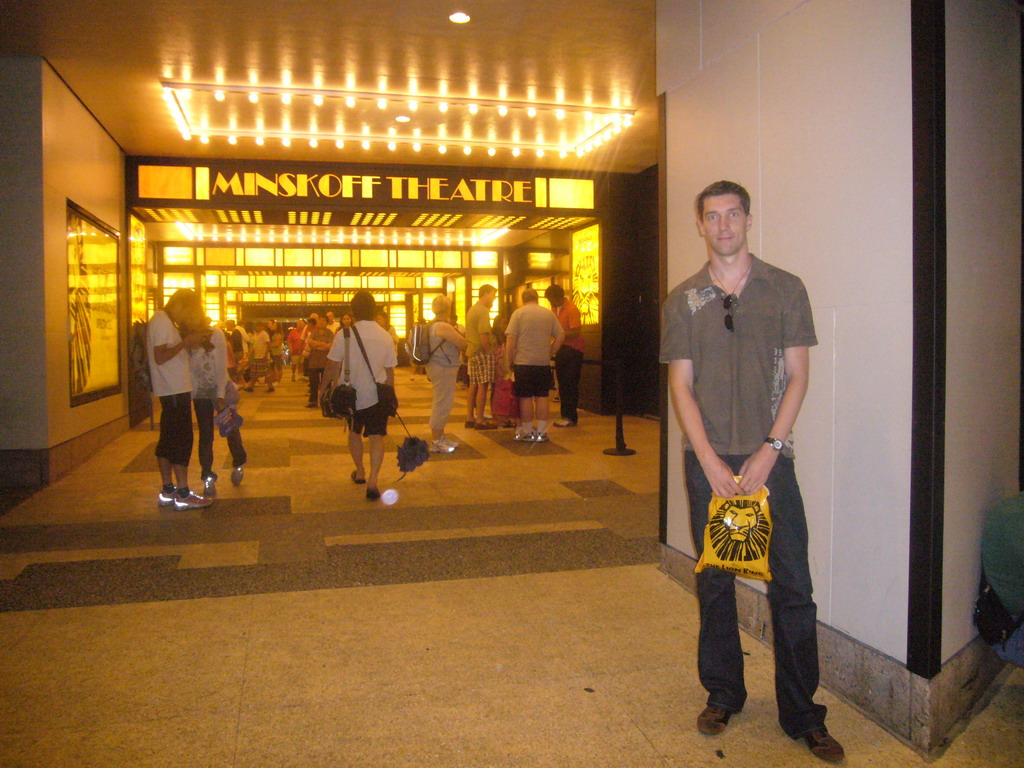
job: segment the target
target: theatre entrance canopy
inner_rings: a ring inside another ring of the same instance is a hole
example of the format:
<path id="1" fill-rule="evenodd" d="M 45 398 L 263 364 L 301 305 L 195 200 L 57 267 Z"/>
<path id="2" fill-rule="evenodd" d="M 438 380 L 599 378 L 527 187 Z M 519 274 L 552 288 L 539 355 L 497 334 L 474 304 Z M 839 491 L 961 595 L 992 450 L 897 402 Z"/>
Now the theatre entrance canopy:
<path id="1" fill-rule="evenodd" d="M 299 317 L 313 307 L 343 307 L 357 289 L 369 289 L 384 307 L 401 335 L 410 321 L 423 315 L 424 299 L 442 292 L 451 294 L 462 318 L 479 284 L 492 283 L 507 297 L 526 286 L 558 282 L 573 290 L 573 265 L 592 264 L 590 283 L 582 289 L 597 295 L 602 208 L 600 176 L 505 169 L 323 163 L 128 158 L 127 179 L 135 270 L 146 261 L 149 305 L 184 286 L 200 291 L 210 317 Z"/>

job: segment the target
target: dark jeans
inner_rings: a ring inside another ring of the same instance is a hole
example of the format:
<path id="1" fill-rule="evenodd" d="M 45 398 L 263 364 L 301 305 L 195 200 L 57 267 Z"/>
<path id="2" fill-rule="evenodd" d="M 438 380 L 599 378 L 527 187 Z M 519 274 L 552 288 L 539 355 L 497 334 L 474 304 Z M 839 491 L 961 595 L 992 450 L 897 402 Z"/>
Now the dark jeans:
<path id="1" fill-rule="evenodd" d="M 319 403 L 319 389 L 323 368 L 307 369 L 307 374 L 309 381 L 309 403 L 315 405 Z"/>
<path id="2" fill-rule="evenodd" d="M 584 357 L 583 352 L 569 346 L 562 346 L 558 351 L 555 357 L 555 371 L 557 378 L 560 402 L 560 410 L 562 418 L 576 423 L 578 419 L 579 384 Z"/>
<path id="3" fill-rule="evenodd" d="M 827 708 L 812 701 L 819 682 L 816 630 L 816 607 L 812 598 L 812 586 L 808 563 L 808 534 L 804 509 L 792 459 L 780 455 L 766 483 L 773 527 L 769 550 L 769 567 L 773 579 L 766 585 L 774 635 L 775 682 L 779 721 L 787 736 L 798 738 L 823 726 Z M 734 575 L 716 568 L 708 568 L 696 575 L 701 621 L 698 655 L 698 669 L 701 683 L 709 693 L 707 703 L 735 712 L 742 708 L 747 696 L 743 678 L 743 660 L 738 627 Z M 691 531 L 699 557 L 702 551 L 712 491 L 694 452 L 685 451 L 686 484 L 690 506 Z M 745 456 L 721 456 L 723 460 L 737 473 Z"/>
<path id="4" fill-rule="evenodd" d="M 195 399 L 193 403 L 199 435 L 198 452 L 201 468 L 201 476 L 204 480 L 214 474 L 212 470 L 213 460 L 213 445 L 215 429 L 214 420 L 214 401 L 210 399 Z M 236 467 L 244 465 L 248 459 L 239 430 L 236 429 L 225 437 L 232 457 L 232 465 Z"/>

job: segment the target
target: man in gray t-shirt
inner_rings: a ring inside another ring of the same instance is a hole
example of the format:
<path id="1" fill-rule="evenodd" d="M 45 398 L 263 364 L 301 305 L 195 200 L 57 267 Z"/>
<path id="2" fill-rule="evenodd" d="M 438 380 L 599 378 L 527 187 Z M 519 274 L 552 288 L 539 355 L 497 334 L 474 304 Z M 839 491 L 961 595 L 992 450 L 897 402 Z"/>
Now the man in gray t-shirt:
<path id="1" fill-rule="evenodd" d="M 712 495 L 723 498 L 755 494 L 767 486 L 773 527 L 768 556 L 772 580 L 766 585 L 775 634 L 776 688 L 779 721 L 787 736 L 804 739 L 815 756 L 831 762 L 843 759 L 844 749 L 825 729 L 826 708 L 812 700 L 819 680 L 816 634 L 816 613 L 808 564 L 806 516 L 795 474 L 791 433 L 808 387 L 809 347 L 817 344 L 807 292 L 798 277 L 761 261 L 748 251 L 747 233 L 752 224 L 749 193 L 737 183 L 721 181 L 708 186 L 697 198 L 697 227 L 707 246 L 708 264 L 669 293 L 663 308 L 661 361 L 669 364 L 669 384 L 676 412 L 687 439 L 684 461 L 693 541 L 701 556 Z M 708 567 L 695 576 L 702 620 L 698 648 L 699 677 L 708 694 L 706 706 L 697 719 L 697 729 L 712 736 L 725 730 L 731 715 L 741 710 L 746 699 L 733 574 Z"/>
<path id="2" fill-rule="evenodd" d="M 506 349 L 507 367 L 515 373 L 514 392 L 520 400 L 520 423 L 515 436 L 516 441 L 546 442 L 550 409 L 548 395 L 553 383 L 550 365 L 551 358 L 556 354 L 564 339 L 564 332 L 555 314 L 549 308 L 539 306 L 537 290 L 526 288 L 522 295 L 523 306 L 513 312 L 506 329 Z"/>

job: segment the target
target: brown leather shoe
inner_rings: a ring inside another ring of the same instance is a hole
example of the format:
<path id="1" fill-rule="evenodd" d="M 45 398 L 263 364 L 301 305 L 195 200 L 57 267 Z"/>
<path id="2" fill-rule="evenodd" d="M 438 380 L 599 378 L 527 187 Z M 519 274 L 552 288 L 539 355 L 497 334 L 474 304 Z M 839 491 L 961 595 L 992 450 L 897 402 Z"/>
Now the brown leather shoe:
<path id="1" fill-rule="evenodd" d="M 826 729 L 823 728 L 803 736 L 812 753 L 817 757 L 825 761 L 835 763 L 842 761 L 845 755 L 844 749 L 839 742 L 830 735 Z"/>
<path id="2" fill-rule="evenodd" d="M 717 735 L 724 731 L 733 712 L 714 706 L 708 705 L 700 714 L 697 719 L 697 728 L 703 733 L 710 735 Z"/>

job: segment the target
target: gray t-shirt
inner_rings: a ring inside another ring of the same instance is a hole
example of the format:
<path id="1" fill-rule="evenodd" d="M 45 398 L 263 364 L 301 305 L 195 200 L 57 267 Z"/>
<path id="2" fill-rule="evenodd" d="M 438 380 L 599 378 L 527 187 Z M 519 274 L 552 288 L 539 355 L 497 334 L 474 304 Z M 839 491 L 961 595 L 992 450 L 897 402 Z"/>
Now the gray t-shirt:
<path id="1" fill-rule="evenodd" d="M 506 330 L 507 335 L 515 335 L 516 339 L 515 365 L 548 366 L 551 356 L 552 342 L 564 338 L 564 332 L 555 314 L 551 310 L 536 303 L 531 302 L 515 310 L 512 314 Z"/>
<path id="2" fill-rule="evenodd" d="M 663 306 L 660 362 L 682 359 L 693 360 L 694 392 L 711 446 L 720 455 L 748 455 L 760 448 L 772 427 L 786 387 L 783 350 L 790 347 L 813 346 L 817 344 L 807 292 L 800 278 L 755 258 L 745 289 L 732 303 L 733 332 L 725 327 L 724 291 L 713 284 L 707 265 L 671 291 Z M 785 455 L 793 456 L 790 436 L 786 436 Z"/>

